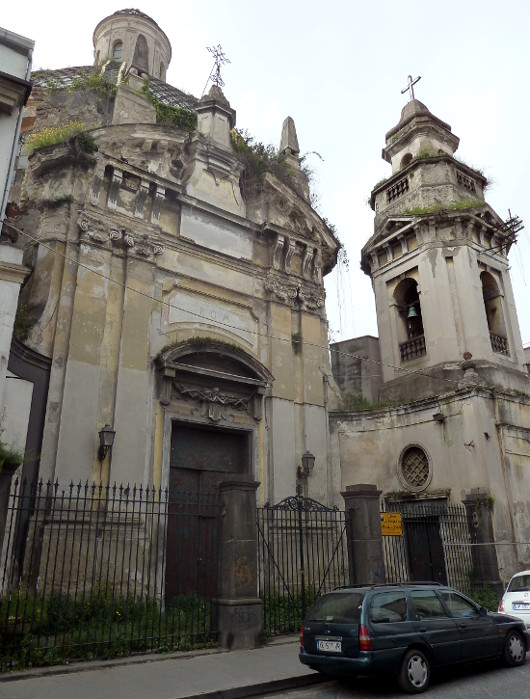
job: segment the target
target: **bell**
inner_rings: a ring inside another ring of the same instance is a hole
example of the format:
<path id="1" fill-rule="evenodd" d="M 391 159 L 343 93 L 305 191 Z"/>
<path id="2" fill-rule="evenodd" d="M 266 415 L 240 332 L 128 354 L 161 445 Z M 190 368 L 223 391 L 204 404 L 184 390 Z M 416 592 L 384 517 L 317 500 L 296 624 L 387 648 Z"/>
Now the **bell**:
<path id="1" fill-rule="evenodd" d="M 408 311 L 407 314 L 407 318 L 408 320 L 412 319 L 420 317 L 419 316 L 419 315 L 415 307 L 416 306 L 410 306 Z"/>

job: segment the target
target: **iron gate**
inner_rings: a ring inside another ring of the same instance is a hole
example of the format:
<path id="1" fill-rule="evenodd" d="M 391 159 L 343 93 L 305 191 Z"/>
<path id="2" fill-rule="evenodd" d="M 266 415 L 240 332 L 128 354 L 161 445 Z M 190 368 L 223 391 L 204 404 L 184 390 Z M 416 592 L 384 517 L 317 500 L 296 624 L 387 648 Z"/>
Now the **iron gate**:
<path id="1" fill-rule="evenodd" d="M 472 529 L 465 506 L 457 504 L 399 503 L 388 503 L 388 512 L 400 512 L 402 516 L 403 536 L 383 536 L 383 549 L 387 582 L 398 582 L 415 580 L 430 580 L 445 583 L 464 590 L 468 589 L 472 566 L 470 547 L 472 540 Z"/>
<path id="2" fill-rule="evenodd" d="M 346 513 L 335 508 L 329 508 L 310 498 L 303 497 L 301 487 L 297 486 L 297 495 L 286 498 L 276 505 L 257 509 L 258 550 L 258 579 L 259 591 L 263 604 L 264 630 L 267 635 L 272 635 L 298 631 L 309 605 L 322 594 L 337 586 L 350 583 L 347 539 L 347 522 Z"/>

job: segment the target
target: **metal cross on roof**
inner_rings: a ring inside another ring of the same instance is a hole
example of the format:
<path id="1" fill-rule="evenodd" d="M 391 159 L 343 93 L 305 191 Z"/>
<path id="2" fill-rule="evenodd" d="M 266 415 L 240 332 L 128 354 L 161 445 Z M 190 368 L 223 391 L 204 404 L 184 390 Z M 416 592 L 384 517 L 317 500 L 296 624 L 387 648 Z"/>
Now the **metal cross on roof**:
<path id="1" fill-rule="evenodd" d="M 207 49 L 214 57 L 214 65 L 207 82 L 211 81 L 219 87 L 222 88 L 225 84 L 220 74 L 221 66 L 226 63 L 230 63 L 230 61 L 223 52 L 220 44 L 212 47 L 207 47 Z"/>
<path id="2" fill-rule="evenodd" d="M 413 86 L 421 79 L 421 76 L 419 76 L 413 80 L 411 75 L 409 75 L 408 78 L 408 84 L 405 88 L 401 90 L 401 94 L 403 94 L 408 91 L 410 96 L 410 101 L 414 100 L 415 99 Z"/>

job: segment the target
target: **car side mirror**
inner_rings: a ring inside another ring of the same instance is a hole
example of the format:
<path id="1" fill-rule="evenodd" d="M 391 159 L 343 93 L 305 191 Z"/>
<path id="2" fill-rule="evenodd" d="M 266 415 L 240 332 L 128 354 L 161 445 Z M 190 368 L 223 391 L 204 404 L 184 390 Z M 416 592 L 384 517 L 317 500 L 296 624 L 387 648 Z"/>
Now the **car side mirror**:
<path id="1" fill-rule="evenodd" d="M 479 610 L 479 614 L 482 616 L 487 616 L 488 610 L 483 606 L 481 606 Z"/>

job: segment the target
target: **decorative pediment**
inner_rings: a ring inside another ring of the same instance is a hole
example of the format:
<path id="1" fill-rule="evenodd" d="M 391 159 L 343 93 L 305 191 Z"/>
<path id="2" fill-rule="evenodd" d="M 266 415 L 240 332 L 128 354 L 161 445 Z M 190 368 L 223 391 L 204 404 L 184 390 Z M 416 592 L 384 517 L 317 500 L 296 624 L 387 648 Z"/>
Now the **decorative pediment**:
<path id="1" fill-rule="evenodd" d="M 163 378 L 161 403 L 166 406 L 177 400 L 199 405 L 192 412 L 212 422 L 233 421 L 235 412 L 249 414 L 254 420 L 259 421 L 262 415 L 262 401 L 267 387 L 272 384 L 273 378 L 269 371 L 255 359 L 239 348 L 226 343 L 213 341 L 207 338 L 195 338 L 163 351 L 156 360 L 159 371 Z"/>

